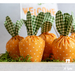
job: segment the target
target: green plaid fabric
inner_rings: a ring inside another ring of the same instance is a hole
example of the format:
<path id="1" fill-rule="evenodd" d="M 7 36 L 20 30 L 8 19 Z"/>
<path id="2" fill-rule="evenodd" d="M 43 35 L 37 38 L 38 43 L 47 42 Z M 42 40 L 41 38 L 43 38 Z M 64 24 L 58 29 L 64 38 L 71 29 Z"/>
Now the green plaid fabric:
<path id="1" fill-rule="evenodd" d="M 42 12 L 40 12 L 35 18 L 34 14 L 32 17 L 30 11 L 28 11 L 27 14 L 27 20 L 23 20 L 25 25 L 27 29 L 27 34 L 30 35 L 36 35 L 38 31 L 42 24 L 44 17 L 44 13 Z"/>
<path id="2" fill-rule="evenodd" d="M 45 22 L 44 22 L 41 28 L 41 33 L 43 33 L 47 32 L 51 30 L 52 24 L 52 23 L 47 21 Z"/>
<path id="3" fill-rule="evenodd" d="M 75 32 L 75 18 L 73 12 L 71 12 L 73 19 L 72 28 L 71 29 L 71 33 Z"/>
<path id="4" fill-rule="evenodd" d="M 26 21 L 29 31 L 30 35 L 33 35 L 33 30 L 32 26 L 31 15 L 30 11 L 28 11 L 27 14 L 27 21 Z"/>
<path id="5" fill-rule="evenodd" d="M 41 12 L 37 15 L 35 23 L 36 27 L 34 35 L 36 35 L 38 31 L 42 24 L 44 18 L 44 14 L 45 13 Z"/>
<path id="6" fill-rule="evenodd" d="M 68 35 L 68 32 L 66 31 L 67 29 L 67 25 L 69 28 L 68 23 L 70 15 L 68 13 L 64 13 L 63 16 L 63 22 L 65 24 L 61 26 L 63 32 L 62 36 L 64 34 Z M 70 31 L 70 30 L 69 29 L 69 31 Z"/>
<path id="7" fill-rule="evenodd" d="M 73 25 L 71 29 L 71 33 L 75 32 L 75 25 Z"/>
<path id="8" fill-rule="evenodd" d="M 50 21 L 50 16 L 51 16 L 50 12 L 46 12 L 44 18 L 43 23 L 47 21 Z"/>
<path id="9" fill-rule="evenodd" d="M 12 37 L 16 36 L 15 35 L 15 28 L 9 16 L 8 17 L 7 15 L 6 20 L 5 24 L 4 24 L 7 30 Z"/>
<path id="10" fill-rule="evenodd" d="M 23 20 L 17 21 L 15 25 L 11 20 L 9 16 L 8 17 L 7 15 L 6 20 L 4 23 L 5 27 L 11 36 L 13 37 L 19 34 L 21 28 L 23 23 Z"/>
<path id="11" fill-rule="evenodd" d="M 23 19 L 19 20 L 21 21 L 17 20 L 15 27 L 15 35 L 19 35 L 21 27 L 22 27 L 23 23 Z"/>
<path id="12" fill-rule="evenodd" d="M 55 17 L 51 16 L 50 12 L 46 12 L 44 18 L 43 23 L 41 27 L 41 33 L 43 33 L 47 32 L 51 30 L 52 24 L 54 22 L 54 18 Z M 49 25 L 48 26 L 48 24 L 49 24 Z"/>
<path id="13" fill-rule="evenodd" d="M 47 21 L 53 23 L 54 22 L 54 18 L 55 17 L 51 16 L 50 12 L 46 12 L 44 18 L 43 23 Z"/>
<path id="14" fill-rule="evenodd" d="M 33 16 L 31 16 L 32 25 L 33 31 L 33 35 L 35 33 L 36 25 L 35 26 L 36 16 L 34 14 Z"/>
<path id="15" fill-rule="evenodd" d="M 63 27 L 61 30 L 61 26 L 63 25 L 63 16 L 61 11 L 58 11 L 56 14 L 56 20 L 55 18 L 56 26 L 56 27 L 59 33 L 62 35 L 63 32 L 62 31 Z"/>
<path id="16" fill-rule="evenodd" d="M 63 13 L 59 10 L 56 14 L 55 23 L 56 21 L 56 27 L 59 33 L 64 36 L 68 35 L 71 30 L 72 20 L 72 16 L 67 13 L 61 14 Z"/>
<path id="17" fill-rule="evenodd" d="M 71 31 L 71 30 L 73 19 L 72 14 L 69 18 L 68 23 L 66 34 L 68 35 Z"/>
<path id="18" fill-rule="evenodd" d="M 27 30 L 27 35 L 30 35 L 28 26 L 27 25 L 27 20 L 23 20 Z"/>

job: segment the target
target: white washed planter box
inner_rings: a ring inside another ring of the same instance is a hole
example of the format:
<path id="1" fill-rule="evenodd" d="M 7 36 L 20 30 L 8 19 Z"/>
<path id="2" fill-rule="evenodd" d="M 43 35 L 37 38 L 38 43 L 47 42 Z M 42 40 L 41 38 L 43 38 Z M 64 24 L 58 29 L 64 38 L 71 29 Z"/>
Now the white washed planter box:
<path id="1" fill-rule="evenodd" d="M 63 62 L 65 63 L 59 62 L 0 62 L 0 71 L 75 71 L 75 63 L 67 63 Z"/>

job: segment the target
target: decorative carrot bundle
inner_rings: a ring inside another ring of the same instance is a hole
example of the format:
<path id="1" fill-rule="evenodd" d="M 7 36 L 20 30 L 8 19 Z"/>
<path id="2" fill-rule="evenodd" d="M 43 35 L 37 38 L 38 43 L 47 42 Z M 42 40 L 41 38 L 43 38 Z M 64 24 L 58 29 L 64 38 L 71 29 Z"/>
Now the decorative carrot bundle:
<path id="1" fill-rule="evenodd" d="M 32 18 L 30 11 L 28 11 L 27 14 L 27 20 L 24 20 L 25 25 L 27 29 L 27 32 L 28 36 L 24 39 L 21 40 L 19 44 L 20 55 L 24 57 L 24 58 L 28 55 L 32 56 L 31 57 L 31 61 L 34 62 L 35 61 L 40 62 L 42 58 L 43 53 L 45 45 L 45 42 L 41 37 L 37 36 L 36 35 L 38 31 L 39 28 L 41 27 L 43 19 L 44 19 L 44 14 L 45 13 L 41 12 L 36 16 L 38 17 L 33 16 Z"/>
<path id="2" fill-rule="evenodd" d="M 71 31 L 71 36 L 70 37 L 75 39 L 75 18 L 73 12 L 72 13 L 73 21 Z"/>
<path id="3" fill-rule="evenodd" d="M 51 30 L 52 24 L 54 21 L 54 16 L 53 18 L 49 12 L 46 12 L 45 15 L 42 26 L 41 27 L 41 33 L 40 37 L 42 37 L 45 41 L 45 47 L 43 56 L 43 60 L 46 60 L 44 59 L 49 58 L 49 55 L 52 54 L 52 48 L 51 50 L 52 45 L 52 42 L 57 38 L 55 34 L 51 33 L 48 32 Z"/>
<path id="4" fill-rule="evenodd" d="M 5 27 L 9 33 L 12 37 L 7 43 L 6 45 L 6 49 L 10 56 L 15 59 L 16 57 L 20 55 L 19 50 L 19 42 L 24 38 L 20 36 L 19 37 L 19 33 L 21 28 L 23 24 L 23 20 L 21 18 L 20 22 L 18 19 L 15 25 L 11 20 L 9 16 L 7 16 L 6 19 L 5 24 L 4 22 Z"/>
<path id="5" fill-rule="evenodd" d="M 61 10 L 60 12 L 59 10 L 56 14 L 56 18 L 55 19 L 56 23 L 56 27 L 59 33 L 60 33 L 60 37 L 53 41 L 52 45 L 52 49 L 54 56 L 54 57 L 57 61 L 58 58 L 61 62 L 62 60 L 66 61 L 66 59 L 70 59 L 70 61 L 74 61 L 72 60 L 75 59 L 75 40 L 69 37 L 68 34 L 70 33 L 73 19 L 72 17 L 73 16 L 67 13 L 62 14 Z"/>

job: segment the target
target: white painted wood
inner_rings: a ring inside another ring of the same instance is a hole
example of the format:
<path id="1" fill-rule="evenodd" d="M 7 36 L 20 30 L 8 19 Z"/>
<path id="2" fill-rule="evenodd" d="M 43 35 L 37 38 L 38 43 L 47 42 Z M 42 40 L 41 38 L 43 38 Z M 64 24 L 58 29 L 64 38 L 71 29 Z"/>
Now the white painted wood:
<path id="1" fill-rule="evenodd" d="M 54 62 L 0 62 L 0 71 L 74 71 L 75 69 L 75 63 L 68 63 Z"/>

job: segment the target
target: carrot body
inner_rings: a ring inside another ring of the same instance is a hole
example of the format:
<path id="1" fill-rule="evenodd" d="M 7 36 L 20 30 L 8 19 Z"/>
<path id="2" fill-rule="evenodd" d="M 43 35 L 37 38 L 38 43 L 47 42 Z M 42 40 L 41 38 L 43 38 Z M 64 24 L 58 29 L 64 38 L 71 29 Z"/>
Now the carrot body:
<path id="1" fill-rule="evenodd" d="M 20 55 L 24 57 L 24 58 L 28 55 L 32 56 L 31 57 L 31 61 L 34 62 L 35 61 L 40 62 L 42 58 L 45 45 L 45 41 L 41 38 L 37 36 L 33 35 L 32 36 L 28 36 L 24 39 L 21 40 L 19 44 Z"/>

